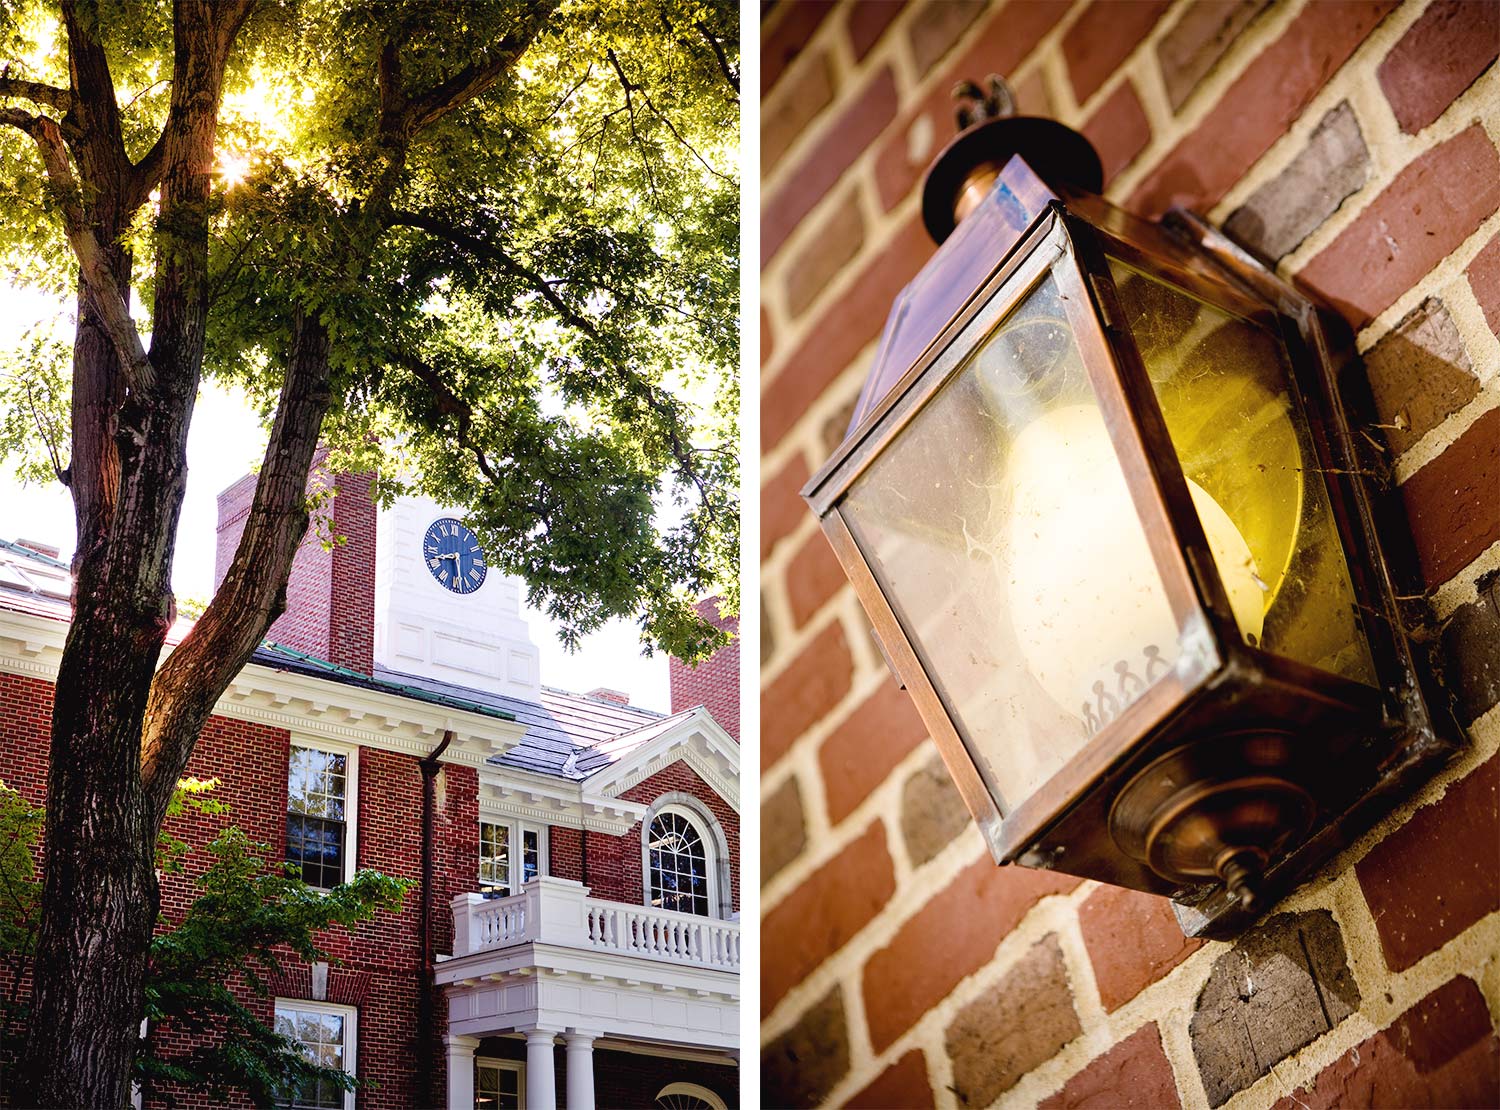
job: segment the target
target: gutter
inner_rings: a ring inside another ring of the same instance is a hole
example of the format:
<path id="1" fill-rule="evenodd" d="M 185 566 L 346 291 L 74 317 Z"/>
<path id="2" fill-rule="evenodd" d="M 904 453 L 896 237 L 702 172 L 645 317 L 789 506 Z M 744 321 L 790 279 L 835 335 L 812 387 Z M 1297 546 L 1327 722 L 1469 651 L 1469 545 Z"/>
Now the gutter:
<path id="1" fill-rule="evenodd" d="M 439 1105 L 434 1098 L 435 1062 L 434 1052 L 436 1007 L 435 962 L 433 950 L 431 923 L 434 870 L 433 828 L 435 804 L 435 779 L 440 767 L 438 760 L 456 737 L 452 729 L 445 730 L 442 740 L 433 751 L 417 762 L 422 779 L 421 874 L 419 937 L 421 964 L 418 999 L 417 1042 L 417 1072 L 419 1105 Z"/>

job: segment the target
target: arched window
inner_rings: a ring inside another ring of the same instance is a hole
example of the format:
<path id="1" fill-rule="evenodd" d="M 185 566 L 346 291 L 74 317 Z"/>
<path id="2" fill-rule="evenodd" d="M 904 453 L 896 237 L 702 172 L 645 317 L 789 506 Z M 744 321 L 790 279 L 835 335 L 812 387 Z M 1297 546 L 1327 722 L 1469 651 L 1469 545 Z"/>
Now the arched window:
<path id="1" fill-rule="evenodd" d="M 727 1110 L 725 1102 L 711 1090 L 695 1084 L 677 1082 L 667 1085 L 657 1095 L 655 1102 L 656 1110 Z"/>
<path id="2" fill-rule="evenodd" d="M 706 916 L 711 916 L 714 893 L 711 889 L 714 863 L 711 857 L 708 840 L 695 817 L 682 807 L 668 806 L 659 811 L 651 820 L 645 840 L 649 902 L 652 907 Z"/>

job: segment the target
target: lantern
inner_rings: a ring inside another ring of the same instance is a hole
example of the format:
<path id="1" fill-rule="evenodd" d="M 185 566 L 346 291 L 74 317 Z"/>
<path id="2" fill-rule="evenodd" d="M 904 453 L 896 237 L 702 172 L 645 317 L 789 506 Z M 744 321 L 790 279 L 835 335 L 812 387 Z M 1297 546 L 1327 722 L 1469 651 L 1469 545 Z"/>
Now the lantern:
<path id="1" fill-rule="evenodd" d="M 1458 733 L 1407 635 L 1398 599 L 1404 553 L 1385 559 L 1377 535 L 1395 535 L 1380 488 L 1378 444 L 1361 433 L 1353 339 L 1338 317 L 1245 254 L 1198 217 L 1177 210 L 1157 225 L 1102 201 L 1100 162 L 1085 139 L 1054 121 L 1006 115 L 1008 96 L 997 80 L 980 115 L 935 161 L 924 188 L 924 220 L 940 248 L 894 305 L 845 441 L 803 491 L 856 590 L 892 669 L 910 694 L 998 862 L 1046 868 L 1173 897 L 1187 933 L 1230 934 L 1346 843 L 1455 748 Z"/>

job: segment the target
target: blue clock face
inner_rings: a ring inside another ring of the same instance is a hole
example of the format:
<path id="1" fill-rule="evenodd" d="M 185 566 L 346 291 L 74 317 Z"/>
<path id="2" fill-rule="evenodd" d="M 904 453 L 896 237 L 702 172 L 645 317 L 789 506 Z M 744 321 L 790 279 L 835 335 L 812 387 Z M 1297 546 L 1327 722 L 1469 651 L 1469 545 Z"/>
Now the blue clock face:
<path id="1" fill-rule="evenodd" d="M 487 570 L 485 555 L 472 531 L 452 518 L 443 518 L 434 522 L 427 531 L 423 541 L 423 558 L 431 574 L 445 588 L 457 594 L 471 594 L 483 584 Z"/>

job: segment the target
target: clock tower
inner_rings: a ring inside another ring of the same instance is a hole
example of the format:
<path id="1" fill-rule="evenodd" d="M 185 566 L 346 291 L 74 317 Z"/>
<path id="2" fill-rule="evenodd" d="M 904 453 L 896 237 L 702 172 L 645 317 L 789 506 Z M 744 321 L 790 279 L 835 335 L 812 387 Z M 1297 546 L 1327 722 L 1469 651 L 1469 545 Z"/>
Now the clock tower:
<path id="1" fill-rule="evenodd" d="M 488 558 L 455 512 L 427 498 L 405 497 L 379 512 L 376 531 L 374 630 L 374 660 L 377 666 L 534 701 L 540 697 L 539 653 L 521 613 L 521 584 L 488 567 Z"/>

